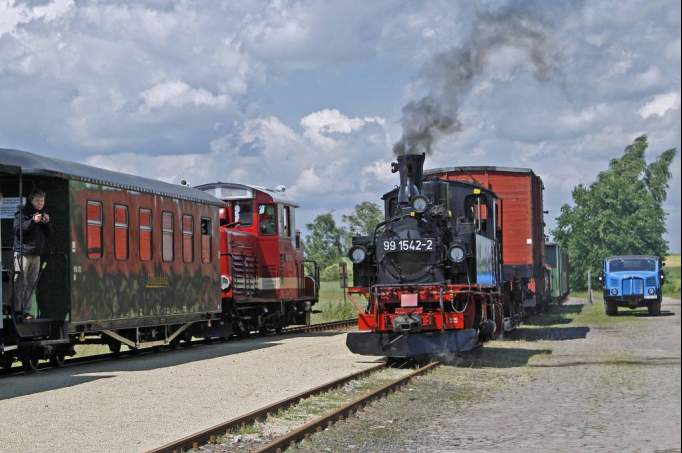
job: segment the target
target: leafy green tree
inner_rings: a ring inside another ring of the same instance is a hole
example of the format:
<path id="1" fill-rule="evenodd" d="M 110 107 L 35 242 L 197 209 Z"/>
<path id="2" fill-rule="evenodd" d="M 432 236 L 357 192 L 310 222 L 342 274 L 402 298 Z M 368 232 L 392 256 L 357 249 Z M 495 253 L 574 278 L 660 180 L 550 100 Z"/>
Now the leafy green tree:
<path id="1" fill-rule="evenodd" d="M 666 197 L 669 181 L 671 177 L 670 166 L 676 154 L 675 148 L 665 151 L 653 162 L 647 165 L 644 154 L 649 144 L 644 134 L 626 148 L 622 157 L 610 161 L 609 168 L 598 175 L 597 180 L 588 187 L 580 184 L 572 192 L 574 206 L 564 205 L 557 219 L 557 228 L 552 232 L 556 241 L 568 251 L 571 271 L 571 288 L 578 290 L 586 289 L 586 270 L 591 269 L 594 280 L 593 287 L 597 286 L 597 275 L 606 256 L 622 254 L 649 254 L 666 256 L 668 244 L 664 239 L 666 214 L 661 206 Z"/>
<path id="2" fill-rule="evenodd" d="M 354 210 L 351 214 L 342 216 L 343 221 L 347 224 L 351 235 L 360 235 L 364 236 L 372 234 L 377 224 L 384 220 L 383 210 L 375 203 L 366 201 L 355 206 Z"/>
<path id="3" fill-rule="evenodd" d="M 307 258 L 317 261 L 321 268 L 323 269 L 339 261 L 346 254 L 346 242 L 347 232 L 341 227 L 337 226 L 332 213 L 327 213 L 316 216 L 312 223 L 306 224 L 309 233 L 306 238 L 305 242 Z"/>

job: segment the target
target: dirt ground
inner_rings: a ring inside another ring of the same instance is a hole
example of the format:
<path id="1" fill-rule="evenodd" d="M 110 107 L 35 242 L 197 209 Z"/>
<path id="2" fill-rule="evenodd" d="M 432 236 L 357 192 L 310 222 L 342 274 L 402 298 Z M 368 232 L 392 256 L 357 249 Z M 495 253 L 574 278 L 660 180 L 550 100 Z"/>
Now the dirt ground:
<path id="1" fill-rule="evenodd" d="M 630 311 L 624 308 L 616 319 L 605 317 L 602 305 L 588 305 L 579 300 L 571 300 L 563 306 L 553 308 L 551 313 L 534 319 L 505 340 L 488 343 L 485 347 L 456 359 L 427 376 L 417 379 L 404 391 L 396 393 L 299 445 L 298 450 L 321 452 L 424 452 L 611 451 L 680 452 L 680 301 L 664 300 L 664 317 L 648 317 L 645 310 Z"/>

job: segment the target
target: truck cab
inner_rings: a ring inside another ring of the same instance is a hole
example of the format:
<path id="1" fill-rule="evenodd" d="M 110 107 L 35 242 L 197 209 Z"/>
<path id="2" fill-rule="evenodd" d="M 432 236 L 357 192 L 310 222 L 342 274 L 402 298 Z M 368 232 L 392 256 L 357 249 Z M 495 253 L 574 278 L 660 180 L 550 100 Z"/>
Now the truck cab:
<path id="1" fill-rule="evenodd" d="M 661 257 L 644 255 L 610 256 L 604 260 L 602 272 L 600 276 L 602 283 L 606 314 L 610 316 L 617 315 L 618 307 L 627 307 L 631 309 L 646 306 L 651 316 L 660 315 L 662 296 L 661 286 L 663 278 Z"/>

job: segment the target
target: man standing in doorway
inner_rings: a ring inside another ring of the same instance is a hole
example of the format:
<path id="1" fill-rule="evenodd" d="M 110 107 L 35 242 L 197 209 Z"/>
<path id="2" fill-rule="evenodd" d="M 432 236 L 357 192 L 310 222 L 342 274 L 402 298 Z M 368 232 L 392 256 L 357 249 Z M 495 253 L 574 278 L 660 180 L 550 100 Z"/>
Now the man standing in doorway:
<path id="1" fill-rule="evenodd" d="M 15 266 L 16 275 L 15 280 L 15 288 L 14 309 L 16 316 L 20 319 L 33 319 L 29 314 L 33 292 L 36 288 L 40 274 L 41 256 L 47 253 L 50 230 L 50 217 L 44 210 L 46 198 L 44 190 L 34 189 L 28 197 L 28 202 L 16 213 L 14 223 L 14 231 L 15 237 L 14 244 Z"/>

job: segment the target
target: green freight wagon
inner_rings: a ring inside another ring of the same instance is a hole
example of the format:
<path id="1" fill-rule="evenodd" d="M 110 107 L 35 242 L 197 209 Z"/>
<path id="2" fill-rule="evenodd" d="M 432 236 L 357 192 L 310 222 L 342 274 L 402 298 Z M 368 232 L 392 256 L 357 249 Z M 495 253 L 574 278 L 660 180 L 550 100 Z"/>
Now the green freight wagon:
<path id="1" fill-rule="evenodd" d="M 560 245 L 553 243 L 545 244 L 545 263 L 550 269 L 550 283 L 549 292 L 552 302 L 561 302 L 568 296 L 569 292 L 568 276 L 569 276 L 568 256 L 566 252 Z"/>

